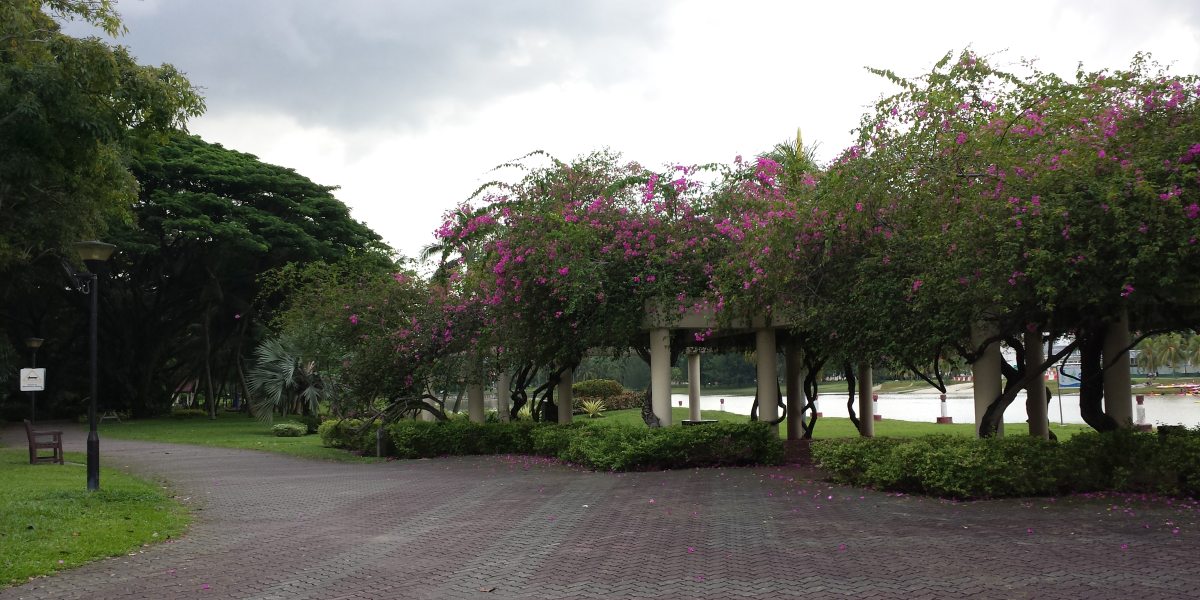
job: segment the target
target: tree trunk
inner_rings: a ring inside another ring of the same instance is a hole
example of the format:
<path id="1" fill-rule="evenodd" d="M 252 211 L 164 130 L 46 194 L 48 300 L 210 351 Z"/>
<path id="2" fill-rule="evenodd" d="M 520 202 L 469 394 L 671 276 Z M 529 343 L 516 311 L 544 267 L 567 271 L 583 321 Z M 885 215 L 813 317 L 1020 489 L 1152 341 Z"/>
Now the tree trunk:
<path id="1" fill-rule="evenodd" d="M 1027 364 L 1026 355 L 1022 346 L 1014 341 L 1009 342 L 1016 352 L 1019 367 L 1015 368 L 1002 361 L 1001 371 L 1005 379 L 1005 385 L 1000 395 L 989 405 L 982 418 L 979 431 L 980 437 L 994 436 L 998 431 L 1004 412 L 1012 403 L 1020 392 L 1036 380 L 1040 380 L 1041 374 L 1060 360 L 1078 348 L 1082 351 L 1079 339 L 1075 340 L 1035 366 Z"/>
<path id="2" fill-rule="evenodd" d="M 812 439 L 814 429 L 818 418 L 816 406 L 819 390 L 819 384 L 817 380 L 817 376 L 825 361 L 823 358 L 816 358 L 816 354 L 807 348 L 804 353 L 804 357 L 806 371 L 803 384 L 803 389 L 805 397 L 805 405 L 798 416 L 801 420 L 804 431 L 801 439 Z M 809 420 L 805 423 L 802 416 L 807 410 L 810 415 Z"/>
<path id="3" fill-rule="evenodd" d="M 453 413 L 458 413 L 460 408 L 461 402 L 463 398 L 465 387 L 465 385 L 458 387 L 457 393 L 453 407 L 451 411 Z"/>
<path id="4" fill-rule="evenodd" d="M 1080 358 L 1080 404 L 1081 416 L 1088 425 L 1101 432 L 1117 430 L 1118 423 L 1103 411 L 1103 360 L 1102 353 L 1104 338 L 1104 327 L 1088 327 L 1080 330 L 1079 342 Z"/>
<path id="5" fill-rule="evenodd" d="M 526 390 L 528 383 L 528 378 L 533 366 L 527 363 L 520 368 L 515 375 L 510 396 L 510 407 L 509 412 L 510 420 L 517 420 L 519 417 L 519 412 L 528 401 L 528 394 Z"/>
<path id="6" fill-rule="evenodd" d="M 205 352 L 204 365 L 205 382 L 208 405 L 209 419 L 216 420 L 216 401 L 211 371 L 211 336 L 210 332 L 211 310 L 211 306 L 205 309 L 203 326 L 204 330 L 204 348 Z"/>
<path id="7" fill-rule="evenodd" d="M 980 420 L 978 437 L 993 437 L 999 433 L 1004 413 L 1024 387 L 1017 382 L 1024 381 L 1024 376 L 1028 370 L 1024 356 L 1023 346 L 1014 340 L 1008 340 L 1009 346 L 1015 350 L 1017 364 L 1015 368 L 1002 358 L 999 365 L 1004 384 L 999 395 L 988 406 Z"/>
<path id="8" fill-rule="evenodd" d="M 857 431 L 862 431 L 861 423 L 854 408 L 856 395 L 857 381 L 853 365 L 848 362 L 844 364 L 843 371 L 847 382 L 848 392 L 847 408 L 849 418 Z"/>

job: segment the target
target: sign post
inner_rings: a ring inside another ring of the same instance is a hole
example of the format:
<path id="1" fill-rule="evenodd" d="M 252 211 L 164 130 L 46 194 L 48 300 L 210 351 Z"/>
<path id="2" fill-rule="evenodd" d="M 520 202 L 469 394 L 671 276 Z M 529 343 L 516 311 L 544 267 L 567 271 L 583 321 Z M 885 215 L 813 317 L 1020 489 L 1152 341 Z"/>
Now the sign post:
<path id="1" fill-rule="evenodd" d="M 36 399 L 36 392 L 45 390 L 45 384 L 46 368 L 24 368 L 20 370 L 19 384 L 21 392 L 30 392 L 31 396 L 31 403 L 30 422 L 35 423 Z"/>
<path id="2" fill-rule="evenodd" d="M 43 391 L 45 384 L 46 368 L 24 368 L 20 370 L 20 391 L 24 392 L 28 391 L 30 392 Z"/>

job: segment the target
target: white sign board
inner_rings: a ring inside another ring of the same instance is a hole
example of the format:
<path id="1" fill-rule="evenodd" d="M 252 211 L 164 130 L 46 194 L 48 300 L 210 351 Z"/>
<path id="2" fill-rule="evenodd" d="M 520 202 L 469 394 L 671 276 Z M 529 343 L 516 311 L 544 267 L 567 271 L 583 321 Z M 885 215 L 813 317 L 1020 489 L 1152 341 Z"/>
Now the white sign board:
<path id="1" fill-rule="evenodd" d="M 46 370 L 45 368 L 24 368 L 20 370 L 20 392 L 35 391 L 44 391 Z"/>

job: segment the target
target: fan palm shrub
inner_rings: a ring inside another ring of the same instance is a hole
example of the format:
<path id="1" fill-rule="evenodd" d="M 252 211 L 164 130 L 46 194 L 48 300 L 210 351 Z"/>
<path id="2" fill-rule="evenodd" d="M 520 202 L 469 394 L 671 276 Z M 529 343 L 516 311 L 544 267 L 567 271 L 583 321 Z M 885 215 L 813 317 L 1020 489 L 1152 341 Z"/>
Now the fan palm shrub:
<path id="1" fill-rule="evenodd" d="M 247 385 L 254 414 L 262 420 L 270 422 L 276 414 L 287 416 L 291 414 L 314 416 L 319 414 L 320 406 L 333 397 L 336 387 L 333 377 L 319 370 L 315 361 L 304 359 L 296 349 L 283 338 L 266 339 L 255 351 L 255 364 L 246 374 Z"/>

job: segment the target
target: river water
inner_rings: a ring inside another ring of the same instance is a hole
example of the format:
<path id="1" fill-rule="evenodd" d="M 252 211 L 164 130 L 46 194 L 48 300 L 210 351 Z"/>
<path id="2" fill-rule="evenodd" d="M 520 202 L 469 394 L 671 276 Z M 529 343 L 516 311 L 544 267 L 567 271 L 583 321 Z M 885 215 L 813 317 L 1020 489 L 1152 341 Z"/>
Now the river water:
<path id="1" fill-rule="evenodd" d="M 940 413 L 938 392 L 908 392 L 902 393 L 880 394 L 877 412 L 885 419 L 925 422 L 935 422 Z M 1147 423 L 1154 425 L 1172 425 L 1181 424 L 1190 427 L 1200 426 L 1200 396 L 1180 395 L 1146 395 L 1144 403 Z M 1078 395 L 1054 396 L 1048 407 L 1049 417 L 1052 422 L 1083 424 L 1078 402 Z M 753 401 L 753 396 L 701 395 L 702 410 L 720 410 L 749 415 Z M 955 423 L 974 423 L 974 402 L 969 390 L 952 392 L 947 395 L 948 412 Z M 818 397 L 818 409 L 827 417 L 846 417 L 846 393 L 821 393 Z M 1004 421 L 1010 423 L 1026 423 L 1025 397 L 1023 392 L 1005 412 Z M 687 406 L 688 398 L 686 394 L 672 394 L 672 406 Z"/>

